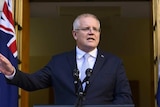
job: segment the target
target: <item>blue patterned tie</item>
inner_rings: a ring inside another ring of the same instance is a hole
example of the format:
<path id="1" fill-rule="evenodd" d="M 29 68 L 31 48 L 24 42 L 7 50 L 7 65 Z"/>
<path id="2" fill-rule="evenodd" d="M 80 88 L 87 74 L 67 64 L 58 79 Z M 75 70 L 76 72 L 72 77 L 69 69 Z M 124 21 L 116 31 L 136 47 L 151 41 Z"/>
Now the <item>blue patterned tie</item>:
<path id="1" fill-rule="evenodd" d="M 81 72 L 81 81 L 83 81 L 86 76 L 86 69 L 90 68 L 89 67 L 88 57 L 89 59 L 90 55 L 89 54 L 85 54 L 83 57 L 84 60 L 82 65 Z M 85 83 L 83 83 L 83 90 L 85 86 Z"/>

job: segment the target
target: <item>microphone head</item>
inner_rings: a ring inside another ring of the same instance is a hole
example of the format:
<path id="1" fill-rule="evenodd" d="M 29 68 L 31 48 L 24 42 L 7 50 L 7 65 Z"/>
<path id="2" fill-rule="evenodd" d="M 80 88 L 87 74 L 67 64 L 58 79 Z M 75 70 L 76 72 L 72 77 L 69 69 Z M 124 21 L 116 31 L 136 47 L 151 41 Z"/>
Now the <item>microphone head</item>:
<path id="1" fill-rule="evenodd" d="M 90 68 L 89 67 L 86 71 L 86 76 L 89 77 L 91 76 L 93 70 Z"/>
<path id="2" fill-rule="evenodd" d="M 75 69 L 73 73 L 74 78 L 75 77 L 79 77 L 79 70 L 77 69 Z"/>

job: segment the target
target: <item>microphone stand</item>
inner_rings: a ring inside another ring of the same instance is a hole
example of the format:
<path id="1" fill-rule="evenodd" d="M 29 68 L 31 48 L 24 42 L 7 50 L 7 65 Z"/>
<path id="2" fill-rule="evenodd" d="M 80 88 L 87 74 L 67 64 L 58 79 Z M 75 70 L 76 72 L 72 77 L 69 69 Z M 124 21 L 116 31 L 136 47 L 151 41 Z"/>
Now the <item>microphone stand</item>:
<path id="1" fill-rule="evenodd" d="M 75 107 L 82 107 L 82 105 L 84 94 L 82 86 L 82 82 L 80 80 L 79 88 L 77 94 L 78 97 L 76 103 Z"/>
<path id="2" fill-rule="evenodd" d="M 75 69 L 73 74 L 74 78 L 74 81 L 76 93 L 77 97 L 78 96 L 77 100 L 75 104 L 75 107 L 82 107 L 83 95 L 84 93 L 83 92 L 82 83 L 80 79 L 79 78 L 79 72 L 76 68 L 76 71 Z"/>
<path id="3" fill-rule="evenodd" d="M 87 90 L 88 86 L 90 82 L 89 83 L 89 79 L 92 73 L 92 68 L 91 70 L 90 68 L 86 70 L 86 75 L 85 79 L 81 82 L 81 80 L 79 78 L 79 72 L 77 69 L 76 72 L 74 72 L 75 81 L 74 82 L 76 90 L 76 95 L 78 96 L 75 107 L 82 107 L 83 106 L 82 103 L 83 105 L 83 100 Z M 82 86 L 85 82 L 86 84 L 86 86 L 84 90 L 83 91 L 83 86 Z"/>

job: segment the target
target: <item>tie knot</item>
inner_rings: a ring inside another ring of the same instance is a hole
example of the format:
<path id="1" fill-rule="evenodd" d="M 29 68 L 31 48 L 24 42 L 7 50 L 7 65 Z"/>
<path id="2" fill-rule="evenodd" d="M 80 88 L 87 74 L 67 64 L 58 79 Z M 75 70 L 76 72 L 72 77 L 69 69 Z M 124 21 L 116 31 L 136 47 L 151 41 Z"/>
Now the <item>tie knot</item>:
<path id="1" fill-rule="evenodd" d="M 84 56 L 84 59 L 88 59 L 90 55 L 91 54 L 86 53 Z"/>

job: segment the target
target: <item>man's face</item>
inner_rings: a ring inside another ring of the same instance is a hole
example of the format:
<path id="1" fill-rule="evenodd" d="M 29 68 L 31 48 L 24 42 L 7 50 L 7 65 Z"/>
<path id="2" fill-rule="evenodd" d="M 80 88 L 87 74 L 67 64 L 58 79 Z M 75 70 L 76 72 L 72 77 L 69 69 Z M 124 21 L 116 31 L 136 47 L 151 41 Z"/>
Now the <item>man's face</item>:
<path id="1" fill-rule="evenodd" d="M 98 46 L 100 38 L 100 29 L 99 22 L 95 19 L 91 17 L 84 17 L 80 19 L 80 24 L 79 28 L 75 30 L 72 32 L 73 36 L 76 41 L 78 47 L 82 50 L 86 52 L 92 51 L 94 49 Z"/>

